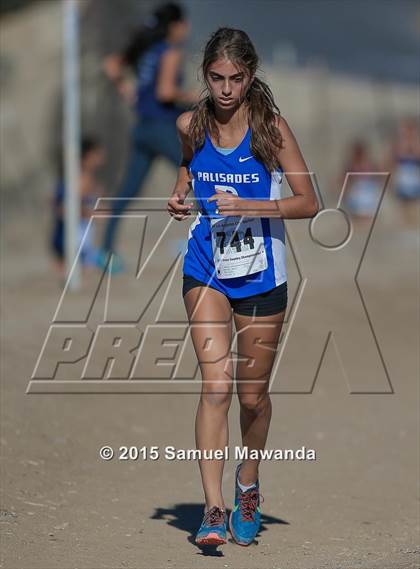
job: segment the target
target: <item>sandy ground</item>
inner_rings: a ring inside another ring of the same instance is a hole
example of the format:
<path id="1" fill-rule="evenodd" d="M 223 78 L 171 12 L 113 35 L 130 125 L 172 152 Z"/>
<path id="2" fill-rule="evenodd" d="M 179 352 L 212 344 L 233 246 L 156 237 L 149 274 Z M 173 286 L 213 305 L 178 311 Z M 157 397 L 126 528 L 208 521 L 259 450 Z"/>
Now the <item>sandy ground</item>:
<path id="1" fill-rule="evenodd" d="M 3 279 L 3 349 L 1 435 L 3 461 L 1 523 L 3 532 L 1 567 L 11 569 L 103 569 L 107 568 L 170 569 L 413 569 L 419 567 L 417 474 L 418 444 L 418 292 L 416 243 L 410 234 L 395 232 L 395 214 L 389 201 L 378 218 L 359 274 L 359 282 L 394 393 L 389 393 L 386 373 L 373 349 L 359 305 L 354 305 L 354 276 L 364 238 L 355 234 L 355 248 L 349 244 L 338 257 L 318 250 L 308 237 L 307 222 L 286 222 L 302 274 L 309 277 L 302 318 L 289 317 L 285 329 L 294 326 L 289 348 L 276 371 L 272 389 L 273 415 L 267 448 L 295 449 L 304 446 L 316 450 L 316 461 L 264 461 L 261 466 L 262 527 L 255 544 L 245 549 L 229 541 L 223 548 L 203 550 L 194 545 L 194 536 L 201 520 L 203 501 L 198 465 L 195 461 L 167 461 L 162 454 L 165 447 L 194 448 L 194 420 L 199 394 L 199 375 L 193 383 L 193 393 L 183 393 L 169 381 L 161 393 L 117 393 L 26 394 L 26 390 L 62 291 L 45 258 L 44 213 L 36 220 L 23 216 L 7 223 L 4 230 Z M 166 263 L 165 255 L 156 255 L 140 290 L 129 274 L 115 278 L 115 308 L 120 315 L 129 314 Z M 104 461 L 97 454 L 104 444 L 113 446 L 160 446 L 160 460 Z M 313 381 L 316 369 L 304 368 L 313 346 L 322 351 L 327 331 L 344 329 L 347 335 L 328 344 L 312 393 L 287 393 L 295 379 L 300 390 Z M 181 294 L 181 275 L 179 266 L 160 321 L 186 323 Z M 84 280 L 83 289 L 65 300 L 67 314 L 76 314 L 91 296 L 96 275 Z M 138 240 L 137 225 L 124 227 L 123 248 L 130 269 L 134 269 Z M 224 496 L 230 508 L 233 497 L 233 474 L 236 463 L 233 456 L 225 463 Z M 237 396 L 230 410 L 230 446 L 240 445 Z M 292 297 L 298 289 L 297 271 L 289 248 L 288 264 Z M 158 221 L 150 225 L 150 242 L 146 239 L 146 249 L 162 233 Z M 187 235 L 187 223 L 173 228 L 178 237 Z M 168 258 L 173 255 L 172 236 L 164 242 Z M 194 367 L 194 352 L 189 350 L 186 363 Z M 277 393 L 283 380 L 286 393 Z M 344 345 L 353 341 L 353 351 Z"/>

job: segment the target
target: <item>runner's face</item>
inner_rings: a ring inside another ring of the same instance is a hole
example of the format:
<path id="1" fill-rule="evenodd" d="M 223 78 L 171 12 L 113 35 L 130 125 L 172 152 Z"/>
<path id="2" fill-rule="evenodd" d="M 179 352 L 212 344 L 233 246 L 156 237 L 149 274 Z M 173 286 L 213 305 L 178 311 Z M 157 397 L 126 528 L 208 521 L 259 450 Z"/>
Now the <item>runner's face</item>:
<path id="1" fill-rule="evenodd" d="M 250 81 L 249 73 L 240 68 L 227 59 L 223 58 L 216 61 L 211 64 L 208 69 L 206 79 L 210 93 L 214 102 L 215 106 L 221 110 L 233 109 L 241 104 L 243 100 Z"/>

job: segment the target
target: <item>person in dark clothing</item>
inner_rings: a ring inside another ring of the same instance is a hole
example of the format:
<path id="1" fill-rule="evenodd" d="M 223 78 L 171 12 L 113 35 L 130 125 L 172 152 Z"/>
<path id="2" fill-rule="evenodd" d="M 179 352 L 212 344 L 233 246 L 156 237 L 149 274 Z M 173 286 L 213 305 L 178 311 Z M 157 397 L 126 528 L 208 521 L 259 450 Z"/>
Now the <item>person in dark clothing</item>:
<path id="1" fill-rule="evenodd" d="M 112 54 L 105 59 L 104 68 L 107 75 L 115 84 L 123 97 L 134 106 L 136 113 L 136 122 L 132 133 L 130 157 L 127 164 L 121 188 L 116 200 L 113 200 L 112 212 L 107 224 L 98 263 L 102 268 L 107 264 L 110 253 L 114 253 L 112 271 L 117 272 L 123 269 L 122 259 L 114 252 L 114 246 L 119 217 L 127 206 L 129 199 L 137 195 L 155 159 L 161 155 L 176 167 L 180 165 L 181 151 L 176 129 L 176 119 L 189 106 L 199 100 L 198 92 L 181 89 L 183 78 L 181 70 L 183 56 L 182 45 L 188 35 L 190 26 L 181 7 L 174 3 L 167 3 L 157 8 L 143 27 L 136 33 L 127 47 L 121 54 Z M 134 71 L 136 78 L 136 84 L 134 90 L 125 73 L 130 69 Z"/>

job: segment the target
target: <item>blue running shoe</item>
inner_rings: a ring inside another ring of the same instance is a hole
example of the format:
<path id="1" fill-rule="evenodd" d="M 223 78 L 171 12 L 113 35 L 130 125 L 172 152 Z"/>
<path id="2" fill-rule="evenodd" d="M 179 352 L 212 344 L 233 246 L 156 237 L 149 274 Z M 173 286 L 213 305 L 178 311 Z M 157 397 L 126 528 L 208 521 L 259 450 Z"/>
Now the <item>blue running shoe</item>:
<path id="1" fill-rule="evenodd" d="M 259 492 L 259 482 L 258 479 L 255 486 L 243 492 L 238 484 L 238 476 L 241 464 L 236 467 L 235 480 L 235 498 L 234 507 L 230 515 L 229 524 L 230 530 L 233 538 L 236 543 L 246 546 L 252 543 L 260 528 L 260 519 L 261 517 L 260 502 L 261 497 L 261 504 L 264 499 Z"/>
<path id="2" fill-rule="evenodd" d="M 114 252 L 108 251 L 102 249 L 97 252 L 96 259 L 96 266 L 103 270 L 108 266 L 108 271 L 112 274 L 117 274 L 121 273 L 125 271 L 124 263 L 120 255 Z"/>
<path id="3" fill-rule="evenodd" d="M 227 526 L 227 516 L 225 511 L 217 506 L 212 506 L 205 514 L 201 525 L 195 539 L 195 542 L 200 545 L 217 545 L 226 544 L 227 540 L 226 538 Z"/>

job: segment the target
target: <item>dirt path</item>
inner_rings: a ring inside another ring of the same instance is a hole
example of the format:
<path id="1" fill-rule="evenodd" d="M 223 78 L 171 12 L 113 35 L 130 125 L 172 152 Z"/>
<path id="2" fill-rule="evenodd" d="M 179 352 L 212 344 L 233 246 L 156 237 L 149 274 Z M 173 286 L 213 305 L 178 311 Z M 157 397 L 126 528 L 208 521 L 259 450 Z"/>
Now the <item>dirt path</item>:
<path id="1" fill-rule="evenodd" d="M 3 532 L 2 569 L 100 569 L 111 568 L 164 569 L 413 569 L 419 567 L 417 479 L 418 408 L 417 359 L 418 324 L 415 307 L 417 291 L 415 245 L 389 233 L 389 227 L 379 222 L 364 261 L 365 272 L 360 277 L 366 302 L 395 394 L 350 394 L 332 343 L 328 348 L 312 394 L 273 394 L 273 419 L 267 448 L 315 448 L 316 461 L 265 461 L 261 467 L 261 489 L 264 496 L 262 527 L 256 543 L 245 549 L 230 542 L 216 552 L 199 550 L 193 543 L 203 506 L 198 464 L 193 461 L 168 461 L 163 456 L 164 447 L 194 448 L 194 418 L 199 395 L 169 392 L 165 394 L 25 394 L 26 388 L 59 298 L 59 287 L 46 269 L 41 237 L 35 237 L 25 248 L 9 226 L 11 245 L 3 262 L 3 353 L 1 433 L 3 463 L 1 521 Z M 344 298 L 348 281 L 338 273 L 332 280 L 326 275 L 318 288 L 308 290 L 310 320 L 315 322 L 320 309 L 338 324 L 345 318 L 355 342 L 361 329 Z M 116 449 L 123 445 L 160 446 L 161 458 L 155 461 L 102 461 L 98 455 L 99 448 L 106 444 Z M 303 338 L 300 348 L 293 342 L 289 358 L 277 371 L 279 381 L 290 374 L 315 337 L 299 320 L 297 335 Z M 167 315 L 179 323 L 185 320 L 178 277 L 168 303 Z M 122 311 L 129 309 L 133 284 L 123 275 L 116 286 Z M 232 457 L 225 465 L 224 492 L 228 505 L 232 504 L 235 461 Z M 230 446 L 240 445 L 236 398 L 230 410 Z M 295 233 L 302 257 L 307 253 L 300 229 Z M 69 305 L 74 306 L 90 292 L 82 291 Z M 309 274 L 313 268 L 307 260 L 304 269 Z"/>

